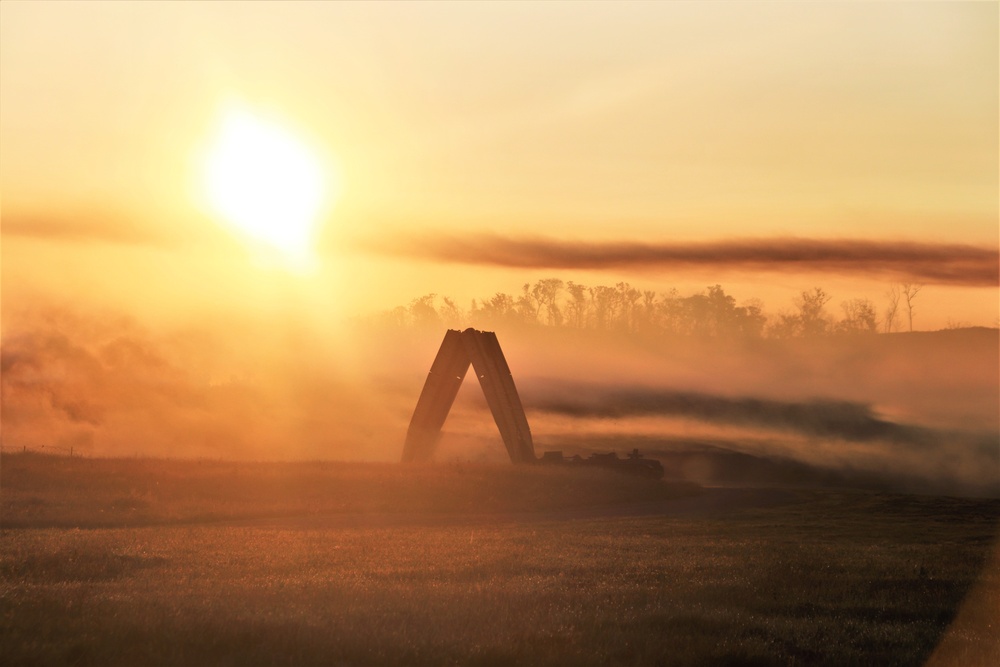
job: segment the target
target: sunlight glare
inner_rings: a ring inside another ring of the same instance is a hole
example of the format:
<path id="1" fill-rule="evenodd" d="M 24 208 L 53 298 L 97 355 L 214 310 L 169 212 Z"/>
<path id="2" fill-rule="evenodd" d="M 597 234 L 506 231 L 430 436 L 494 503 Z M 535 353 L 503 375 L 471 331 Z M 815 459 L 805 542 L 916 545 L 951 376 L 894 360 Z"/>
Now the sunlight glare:
<path id="1" fill-rule="evenodd" d="M 231 109 L 224 117 L 219 134 L 209 150 L 205 163 L 204 184 L 210 205 L 224 220 L 252 239 L 279 252 L 286 260 L 296 264 L 306 262 L 312 257 L 312 241 L 324 195 L 324 171 L 314 153 L 302 142 L 283 127 L 242 109 Z"/>

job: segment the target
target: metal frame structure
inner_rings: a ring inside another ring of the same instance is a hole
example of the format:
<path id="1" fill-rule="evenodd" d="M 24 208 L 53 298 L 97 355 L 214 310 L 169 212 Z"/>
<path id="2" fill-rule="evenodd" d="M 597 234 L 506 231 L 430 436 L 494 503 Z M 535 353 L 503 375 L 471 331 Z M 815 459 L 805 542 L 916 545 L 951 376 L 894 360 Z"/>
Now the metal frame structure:
<path id="1" fill-rule="evenodd" d="M 534 463 L 536 458 L 529 426 L 509 368 L 494 332 L 485 332 L 470 328 L 463 331 L 448 330 L 436 356 L 417 402 L 407 433 L 402 456 L 402 462 L 418 462 L 430 460 L 440 436 L 440 432 L 470 365 L 474 369 L 511 460 L 515 463 Z"/>

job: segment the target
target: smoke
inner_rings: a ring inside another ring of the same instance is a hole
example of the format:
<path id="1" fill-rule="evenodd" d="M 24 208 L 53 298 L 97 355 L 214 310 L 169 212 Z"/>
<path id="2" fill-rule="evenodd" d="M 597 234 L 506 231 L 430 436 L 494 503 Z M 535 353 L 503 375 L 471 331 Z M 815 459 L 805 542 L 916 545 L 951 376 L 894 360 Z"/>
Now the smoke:
<path id="1" fill-rule="evenodd" d="M 367 247 L 378 252 L 455 263 L 541 269 L 689 268 L 694 267 L 726 268 L 750 271 L 806 271 L 887 276 L 901 281 L 968 286 L 997 286 L 1000 281 L 1000 253 L 994 248 L 967 245 L 855 240 L 823 240 L 790 238 L 744 239 L 702 243 L 571 242 L 540 238 L 509 238 L 495 235 L 433 236 L 422 235 L 393 240 L 370 241 Z"/>
<path id="2" fill-rule="evenodd" d="M 546 328 L 499 330 L 498 335 L 524 405 L 539 454 L 554 445 L 577 452 L 640 449 L 664 462 L 670 476 L 711 483 L 863 484 L 870 487 L 1000 495 L 1000 444 L 997 439 L 1000 380 L 996 329 L 747 343 L 704 338 L 638 340 L 628 335 Z M 363 328 L 335 343 L 324 326 L 298 325 L 285 318 L 226 315 L 217 321 L 202 318 L 185 328 L 148 329 L 113 314 L 48 312 L 24 315 L 5 311 L 0 366 L 2 442 L 5 448 L 59 447 L 90 455 L 202 456 L 245 459 L 322 459 L 398 461 L 409 420 L 444 331 Z M 506 454 L 477 382 L 468 377 L 445 427 L 438 459 L 504 461 Z"/>
<path id="3" fill-rule="evenodd" d="M 717 423 L 788 430 L 807 435 L 836 438 L 853 441 L 889 440 L 917 445 L 927 445 L 937 439 L 933 430 L 917 426 L 900 424 L 878 418 L 868 405 L 846 401 L 816 400 L 805 402 L 786 402 L 754 397 L 731 398 L 722 396 L 642 388 L 617 389 L 574 385 L 556 387 L 549 396 L 538 396 L 529 404 L 532 409 L 569 416 L 608 419 L 649 416 L 683 417 Z"/>
<path id="4" fill-rule="evenodd" d="M 547 447 L 560 449 L 566 455 L 638 449 L 646 457 L 659 460 L 664 467 L 667 478 L 711 485 L 726 484 L 776 486 L 860 488 L 900 492 L 992 496 L 1000 496 L 1000 479 L 989 473 L 1000 465 L 1000 451 L 969 449 L 968 463 L 960 466 L 954 465 L 954 455 L 948 460 L 922 461 L 903 452 L 882 448 L 864 453 L 849 452 L 854 459 L 851 464 L 823 454 L 812 456 L 790 450 L 774 440 L 748 437 L 711 437 L 630 435 L 592 436 L 574 434 L 548 436 L 546 440 Z"/>
<path id="5" fill-rule="evenodd" d="M 227 333 L 202 330 L 155 333 L 120 318 L 104 323 L 94 318 L 48 312 L 40 317 L 13 317 L 6 321 L 0 357 L 2 401 L 2 441 L 5 448 L 62 449 L 84 454 L 286 459 L 290 458 L 377 459 L 397 458 L 401 436 L 391 432 L 391 421 L 368 390 L 329 363 L 330 353 L 301 339 L 297 346 L 238 336 L 240 331 L 263 331 L 265 326 L 240 326 L 234 317 Z"/>
<path id="6" fill-rule="evenodd" d="M 922 425 L 900 423 L 879 417 L 868 404 L 839 400 L 785 401 L 756 397 L 733 397 L 641 387 L 627 388 L 547 382 L 531 388 L 526 403 L 541 443 L 573 453 L 641 448 L 644 454 L 660 460 L 668 470 L 668 476 L 704 483 L 840 485 L 919 492 L 955 493 L 994 496 L 1000 493 L 1000 440 L 995 432 L 933 428 Z M 578 427 L 556 422 L 553 418 L 570 418 Z"/>
<path id="7" fill-rule="evenodd" d="M 761 395 L 726 396 L 718 393 L 679 391 L 653 386 L 624 386 L 610 378 L 604 384 L 533 379 L 526 383 L 522 396 L 541 450 L 554 447 L 574 453 L 640 448 L 645 455 L 661 460 L 669 476 L 704 483 L 735 483 L 857 486 L 901 491 L 967 494 L 994 496 L 1000 493 L 1000 437 L 984 425 L 991 420 L 969 420 L 964 428 L 937 427 L 887 418 L 866 402 L 833 399 L 783 400 Z M 836 382 L 827 381 L 827 390 L 835 390 Z M 761 382 L 757 389 L 766 391 L 769 385 Z"/>

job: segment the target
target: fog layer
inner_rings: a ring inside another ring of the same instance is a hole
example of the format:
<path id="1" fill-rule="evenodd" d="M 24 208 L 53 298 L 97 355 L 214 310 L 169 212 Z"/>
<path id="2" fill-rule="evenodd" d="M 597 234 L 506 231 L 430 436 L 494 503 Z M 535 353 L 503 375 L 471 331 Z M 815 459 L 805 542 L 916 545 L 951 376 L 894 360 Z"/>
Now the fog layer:
<path id="1" fill-rule="evenodd" d="M 572 452 L 641 450 L 664 461 L 669 476 L 715 482 L 849 483 L 953 493 L 1000 494 L 1000 388 L 997 329 L 793 339 L 727 340 L 686 336 L 649 338 L 626 334 L 537 326 L 498 329 L 497 333 L 527 412 L 538 454 L 551 448 Z M 445 330 L 355 323 L 334 340 L 321 326 L 234 316 L 156 332 L 120 316 L 93 317 L 66 309 L 5 314 L 2 348 L 2 447 L 90 455 L 163 456 L 268 459 L 398 460 L 409 419 Z M 504 461 L 505 452 L 477 384 L 469 377 L 446 424 L 437 460 Z"/>

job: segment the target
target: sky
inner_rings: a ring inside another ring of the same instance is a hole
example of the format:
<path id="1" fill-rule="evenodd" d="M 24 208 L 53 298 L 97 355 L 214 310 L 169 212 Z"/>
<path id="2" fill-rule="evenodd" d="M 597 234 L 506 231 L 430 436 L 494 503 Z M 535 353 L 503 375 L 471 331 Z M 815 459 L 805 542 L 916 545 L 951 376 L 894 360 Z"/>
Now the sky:
<path id="1" fill-rule="evenodd" d="M 773 311 L 790 306 L 792 296 L 815 285 L 839 298 L 866 297 L 878 303 L 893 280 L 922 283 L 922 328 L 941 328 L 951 323 L 997 326 L 996 270 L 992 279 L 940 281 L 939 276 L 886 272 L 881 250 L 916 243 L 936 261 L 956 264 L 961 274 L 967 246 L 987 254 L 975 269 L 989 275 L 998 248 L 998 5 L 996 3 L 3 3 L 0 27 L 0 193 L 5 307 L 51 299 L 124 310 L 153 321 L 292 301 L 323 311 L 333 320 L 406 303 L 429 292 L 455 297 L 461 304 L 549 275 L 597 285 L 627 280 L 645 289 L 689 292 L 720 282 L 739 298 L 762 297 Z M 205 161 L 235 108 L 288 132 L 313 155 L 324 188 L 307 249 L 308 269 L 277 260 L 206 203 Z M 872 256 L 835 268 L 768 256 L 752 264 L 712 260 L 694 266 L 669 254 L 655 262 L 565 262 L 562 245 L 584 244 L 591 256 L 614 244 L 681 246 L 750 242 L 771 247 L 790 240 L 876 242 Z M 549 245 L 550 254 L 510 267 L 468 247 Z"/>

